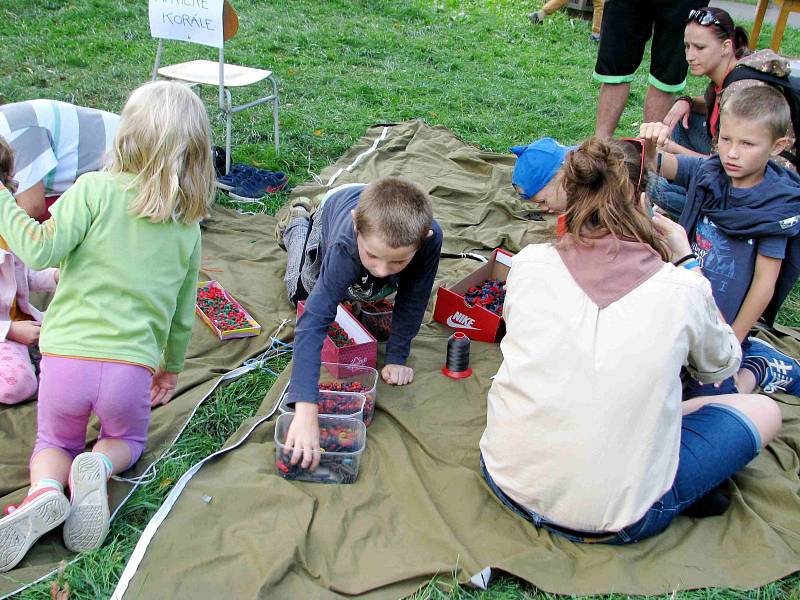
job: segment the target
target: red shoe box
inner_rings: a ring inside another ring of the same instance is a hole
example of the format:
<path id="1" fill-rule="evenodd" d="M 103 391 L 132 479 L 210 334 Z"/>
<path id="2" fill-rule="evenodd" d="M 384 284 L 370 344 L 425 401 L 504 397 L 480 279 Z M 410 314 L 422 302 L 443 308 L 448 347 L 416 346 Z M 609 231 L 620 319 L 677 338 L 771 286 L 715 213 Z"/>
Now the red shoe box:
<path id="1" fill-rule="evenodd" d="M 361 366 L 376 367 L 377 341 L 359 321 L 355 318 L 353 314 L 341 304 L 338 304 L 335 322 L 355 341 L 354 345 L 338 348 L 328 336 L 324 339 L 321 355 L 322 362 Z M 299 320 L 304 310 L 304 301 L 299 301 L 297 308 L 297 316 Z"/>
<path id="2" fill-rule="evenodd" d="M 437 298 L 434 313 L 435 320 L 465 334 L 472 340 L 488 342 L 499 342 L 505 333 L 505 324 L 502 317 L 479 305 L 469 306 L 464 300 L 464 295 L 470 287 L 476 286 L 488 279 L 499 279 L 505 281 L 511 266 L 512 254 L 499 248 L 494 250 L 489 260 L 460 281 L 448 287 L 440 286 L 437 292 Z"/>

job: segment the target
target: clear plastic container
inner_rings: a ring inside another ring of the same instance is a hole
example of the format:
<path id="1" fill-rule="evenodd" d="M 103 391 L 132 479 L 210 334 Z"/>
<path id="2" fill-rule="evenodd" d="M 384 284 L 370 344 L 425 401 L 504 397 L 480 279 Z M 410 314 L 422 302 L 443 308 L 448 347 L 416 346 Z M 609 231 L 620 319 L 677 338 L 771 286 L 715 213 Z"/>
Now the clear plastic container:
<path id="1" fill-rule="evenodd" d="M 366 399 L 363 411 L 363 418 L 365 425 L 369 426 L 373 420 L 376 398 L 376 389 L 378 377 L 378 371 L 372 367 L 334 363 L 322 362 L 319 381 L 320 391 L 349 391 L 364 394 Z M 282 393 L 282 397 L 279 406 L 280 411 L 284 413 L 292 411 L 285 403 L 285 398 L 288 388 L 288 383 Z"/>
<path id="2" fill-rule="evenodd" d="M 286 413 L 279 416 L 275 427 L 276 469 L 279 475 L 285 479 L 323 483 L 345 484 L 355 482 L 357 478 L 361 457 L 366 445 L 366 427 L 361 420 L 344 417 L 319 416 L 321 454 L 319 464 L 314 471 L 290 464 L 291 450 L 287 450 L 285 443 L 289 427 L 295 415 L 291 413 Z"/>
<path id="3" fill-rule="evenodd" d="M 362 304 L 358 317 L 363 325 L 378 342 L 384 342 L 388 340 L 390 335 L 392 323 L 393 307 L 386 310 L 377 311 L 368 309 L 369 304 Z"/>
<path id="4" fill-rule="evenodd" d="M 325 390 L 320 390 L 318 401 L 318 415 L 342 416 L 362 420 L 364 419 L 364 409 L 366 402 L 366 398 L 365 394 L 356 392 L 345 392 Z M 280 413 L 291 413 L 295 412 L 293 407 L 287 404 L 287 399 L 288 384 L 282 394 L 281 401 L 279 407 Z"/>

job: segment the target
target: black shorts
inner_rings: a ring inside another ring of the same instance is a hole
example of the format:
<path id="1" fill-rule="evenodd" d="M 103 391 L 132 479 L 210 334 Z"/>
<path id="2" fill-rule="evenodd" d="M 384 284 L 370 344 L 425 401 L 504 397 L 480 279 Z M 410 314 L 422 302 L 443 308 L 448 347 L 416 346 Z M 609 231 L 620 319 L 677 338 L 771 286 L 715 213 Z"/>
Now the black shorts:
<path id="1" fill-rule="evenodd" d="M 642 60 L 646 44 L 652 35 L 650 74 L 648 80 L 654 87 L 666 92 L 679 92 L 685 87 L 687 70 L 684 47 L 684 32 L 689 12 L 693 9 L 707 6 L 709 0 L 607 0 L 604 7 L 600 44 L 593 78 L 604 83 L 626 83 L 631 81 Z"/>

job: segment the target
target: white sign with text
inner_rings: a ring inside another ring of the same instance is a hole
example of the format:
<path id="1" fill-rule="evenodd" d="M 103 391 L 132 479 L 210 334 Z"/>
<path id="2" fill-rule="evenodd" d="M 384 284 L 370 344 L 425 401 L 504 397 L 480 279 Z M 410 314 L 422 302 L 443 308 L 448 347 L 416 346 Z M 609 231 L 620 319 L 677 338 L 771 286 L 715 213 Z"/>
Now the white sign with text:
<path id="1" fill-rule="evenodd" d="M 161 38 L 191 42 L 221 48 L 223 44 L 223 0 L 149 0 L 149 16 L 151 35 L 155 38 Z"/>

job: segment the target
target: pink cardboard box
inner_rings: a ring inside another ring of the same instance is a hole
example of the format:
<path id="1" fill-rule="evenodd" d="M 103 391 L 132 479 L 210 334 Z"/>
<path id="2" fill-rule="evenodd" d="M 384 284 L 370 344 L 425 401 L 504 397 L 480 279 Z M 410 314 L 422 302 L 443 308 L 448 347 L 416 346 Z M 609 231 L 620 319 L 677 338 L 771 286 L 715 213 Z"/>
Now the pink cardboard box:
<path id="1" fill-rule="evenodd" d="M 376 367 L 377 341 L 357 319 L 343 306 L 339 303 L 335 322 L 355 341 L 354 345 L 338 348 L 330 338 L 326 336 L 322 346 L 321 358 L 322 362 L 361 366 Z M 298 322 L 304 310 L 304 302 L 300 301 L 297 307 Z"/>

